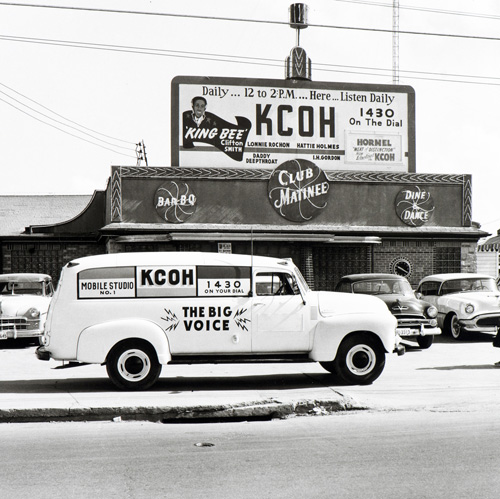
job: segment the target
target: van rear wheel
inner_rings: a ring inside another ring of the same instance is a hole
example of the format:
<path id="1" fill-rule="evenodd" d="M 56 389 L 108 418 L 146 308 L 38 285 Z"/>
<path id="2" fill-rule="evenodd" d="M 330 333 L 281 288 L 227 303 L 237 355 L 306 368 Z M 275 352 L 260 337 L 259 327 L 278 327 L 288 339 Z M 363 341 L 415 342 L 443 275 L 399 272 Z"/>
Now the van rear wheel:
<path id="1" fill-rule="evenodd" d="M 108 375 L 111 380 L 119 389 L 132 391 L 149 389 L 157 380 L 161 372 L 161 365 L 158 360 L 156 353 L 152 345 L 147 342 L 139 340 L 131 340 L 117 344 L 108 355 L 106 363 L 106 367 Z"/>

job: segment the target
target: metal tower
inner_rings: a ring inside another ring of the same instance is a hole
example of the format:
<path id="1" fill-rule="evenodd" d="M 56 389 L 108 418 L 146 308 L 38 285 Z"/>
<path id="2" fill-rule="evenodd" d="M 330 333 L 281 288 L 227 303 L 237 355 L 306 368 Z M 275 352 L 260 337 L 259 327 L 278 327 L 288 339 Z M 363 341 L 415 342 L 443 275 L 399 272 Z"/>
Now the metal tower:
<path id="1" fill-rule="evenodd" d="M 393 84 L 399 84 L 399 0 L 393 0 L 393 34 L 392 55 L 393 77 Z"/>

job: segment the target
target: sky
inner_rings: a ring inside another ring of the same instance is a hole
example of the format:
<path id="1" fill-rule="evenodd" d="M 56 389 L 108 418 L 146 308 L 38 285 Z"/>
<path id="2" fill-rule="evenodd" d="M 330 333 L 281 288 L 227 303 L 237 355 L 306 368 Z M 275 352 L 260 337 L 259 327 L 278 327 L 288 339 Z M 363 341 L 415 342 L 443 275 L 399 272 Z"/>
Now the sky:
<path id="1" fill-rule="evenodd" d="M 135 144 L 144 141 L 149 166 L 170 166 L 170 88 L 173 77 L 180 75 L 284 79 L 284 61 L 296 43 L 296 33 L 288 24 L 289 0 L 148 0 L 57 0 L 0 2 L 0 195 L 29 194 L 89 194 L 106 188 L 112 165 L 136 166 Z M 500 119 L 500 2 L 496 0 L 399 0 L 399 84 L 413 86 L 416 96 L 416 172 L 420 173 L 472 174 L 473 220 L 494 236 L 500 227 L 499 165 Z M 392 0 L 308 0 L 308 28 L 301 31 L 300 44 L 312 62 L 312 81 L 393 84 L 393 11 Z"/>

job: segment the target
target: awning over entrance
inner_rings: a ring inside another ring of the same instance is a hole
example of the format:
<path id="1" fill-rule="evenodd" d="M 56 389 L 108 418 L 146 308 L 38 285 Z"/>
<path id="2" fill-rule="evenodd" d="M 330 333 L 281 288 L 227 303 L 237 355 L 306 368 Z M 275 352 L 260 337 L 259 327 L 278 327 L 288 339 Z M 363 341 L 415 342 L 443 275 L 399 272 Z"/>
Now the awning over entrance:
<path id="1" fill-rule="evenodd" d="M 475 227 L 452 227 L 432 226 L 410 227 L 340 225 L 333 224 L 325 225 L 307 224 L 307 226 L 299 225 L 241 224 L 173 224 L 120 222 L 109 224 L 101 228 L 100 232 L 102 236 L 112 237 L 118 242 L 188 241 L 216 240 L 237 241 L 284 241 L 336 243 L 380 244 L 383 238 L 426 238 L 431 237 L 440 239 L 457 237 L 470 239 L 475 241 L 488 234 Z"/>
<path id="2" fill-rule="evenodd" d="M 162 235 L 125 235 L 116 237 L 115 241 L 119 243 L 136 243 L 157 242 L 180 241 L 252 241 L 315 242 L 336 244 L 334 243 L 381 244 L 381 238 L 373 236 L 339 236 L 332 234 L 305 234 L 271 233 L 232 233 L 228 232 L 224 233 L 218 232 L 185 232 L 177 233 L 174 232 Z"/>

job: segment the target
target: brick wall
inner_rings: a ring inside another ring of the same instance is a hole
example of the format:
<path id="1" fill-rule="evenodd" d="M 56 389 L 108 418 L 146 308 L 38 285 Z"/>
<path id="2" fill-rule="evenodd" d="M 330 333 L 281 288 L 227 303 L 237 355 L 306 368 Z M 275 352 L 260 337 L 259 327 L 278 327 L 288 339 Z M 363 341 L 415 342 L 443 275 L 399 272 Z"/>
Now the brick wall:
<path id="1" fill-rule="evenodd" d="M 416 286 L 420 280 L 425 276 L 433 273 L 433 242 L 422 240 L 384 240 L 381 245 L 374 245 L 373 258 L 373 272 L 390 273 L 394 273 L 394 267 L 402 258 L 409 263 L 410 274 L 407 277 L 412 286 Z"/>
<path id="2" fill-rule="evenodd" d="M 316 289 L 332 290 L 341 276 L 350 273 L 376 272 L 393 273 L 395 264 L 403 258 L 410 266 L 409 282 L 415 287 L 422 278 L 431 274 L 443 272 L 475 272 L 477 268 L 476 251 L 475 243 L 457 241 L 413 240 L 404 240 L 388 239 L 379 244 L 371 246 L 359 245 L 319 245 L 275 243 L 263 244 L 255 244 L 254 253 L 279 257 L 292 257 L 312 287 Z M 34 272 L 48 273 L 57 284 L 62 266 L 76 258 L 98 254 L 131 251 L 167 251 L 178 250 L 217 251 L 208 242 L 183 245 L 174 245 L 170 243 L 118 244 L 111 242 L 107 245 L 87 242 L 73 242 L 47 243 L 34 241 L 26 242 L 3 243 L 0 248 L 1 256 L 1 273 Z M 238 243 L 234 243 L 233 253 L 247 253 L 249 248 L 239 247 Z"/>
<path id="3" fill-rule="evenodd" d="M 437 273 L 454 272 L 475 272 L 477 267 L 476 262 L 475 243 L 457 241 L 417 240 L 384 240 L 381 245 L 374 245 L 373 260 L 373 272 L 395 272 L 394 265 L 403 259 L 410 265 L 410 273 L 407 277 L 414 288 L 420 281 L 425 276 Z"/>
<path id="4" fill-rule="evenodd" d="M 100 244 L 82 242 L 68 243 L 42 243 L 38 242 L 20 243 L 3 243 L 1 247 L 2 260 L 1 261 L 1 273 L 45 273 L 51 275 L 56 285 L 59 278 L 61 268 L 73 259 L 81 257 L 105 253 L 105 246 Z"/>

